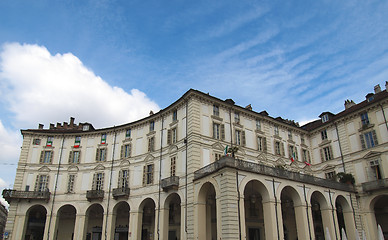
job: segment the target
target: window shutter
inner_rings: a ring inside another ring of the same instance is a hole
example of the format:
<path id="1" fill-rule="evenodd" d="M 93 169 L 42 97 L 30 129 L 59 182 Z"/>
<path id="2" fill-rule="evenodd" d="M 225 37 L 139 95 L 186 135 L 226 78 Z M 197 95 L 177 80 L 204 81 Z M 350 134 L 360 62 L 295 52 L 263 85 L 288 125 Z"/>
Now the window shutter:
<path id="1" fill-rule="evenodd" d="M 99 154 L 100 149 L 96 149 L 96 158 L 95 159 L 97 163 L 99 159 L 98 160 Z"/>
<path id="2" fill-rule="evenodd" d="M 361 133 L 360 138 L 362 150 L 363 149 L 367 148 L 366 147 L 364 137 Z"/>
<path id="3" fill-rule="evenodd" d="M 224 124 L 220 124 L 221 134 L 221 139 L 224 140 L 225 140 L 225 125 Z"/>
<path id="4" fill-rule="evenodd" d="M 245 131 L 241 131 L 242 135 L 242 146 L 245 146 L 246 144 L 246 142 Z"/>
<path id="5" fill-rule="evenodd" d="M 150 183 L 153 184 L 154 172 L 154 166 L 152 163 L 151 168 L 150 179 Z"/>
<path id="6" fill-rule="evenodd" d="M 80 163 L 81 157 L 81 151 L 79 151 L 78 156 L 77 164 L 78 163 Z"/>
<path id="7" fill-rule="evenodd" d="M 52 163 L 54 152 L 52 151 L 50 151 L 49 163 Z"/>
<path id="8" fill-rule="evenodd" d="M 104 188 L 104 174 L 103 172 L 101 178 L 101 182 L 100 189 L 98 190 L 103 190 Z"/>
<path id="9" fill-rule="evenodd" d="M 118 184 L 118 188 L 122 188 L 123 186 L 122 181 L 123 183 L 123 172 L 121 169 L 119 172 Z"/>
<path id="10" fill-rule="evenodd" d="M 148 152 L 151 152 L 151 138 L 149 138 L 148 141 Z"/>
<path id="11" fill-rule="evenodd" d="M 125 149 L 125 145 L 122 145 L 121 148 L 120 158 L 124 158 L 125 156 L 125 151 L 124 153 Z"/>
<path id="12" fill-rule="evenodd" d="M 332 152 L 332 148 L 333 147 L 329 146 L 330 160 L 334 159 L 333 150 Z"/>
<path id="13" fill-rule="evenodd" d="M 45 189 L 44 187 L 43 191 L 49 190 L 48 186 L 49 188 L 49 175 L 46 176 L 46 180 Z"/>
<path id="14" fill-rule="evenodd" d="M 146 166 L 143 166 L 143 185 L 146 185 L 146 179 L 147 173 Z"/>
<path id="15" fill-rule="evenodd" d="M 378 145 L 378 142 L 376 132 L 374 129 L 372 132 L 372 134 L 375 145 Z"/>
<path id="16" fill-rule="evenodd" d="M 96 190 L 96 181 L 97 175 L 96 172 L 93 176 L 92 186 L 92 190 Z"/>
<path id="17" fill-rule="evenodd" d="M 292 150 L 290 145 L 288 145 L 288 150 L 289 158 L 293 157 L 292 156 Z"/>
<path id="18" fill-rule="evenodd" d="M 281 146 L 281 155 L 284 156 L 285 156 L 284 143 L 281 143 L 280 148 Z"/>
<path id="19" fill-rule="evenodd" d="M 127 157 L 130 157 L 131 156 L 131 152 L 132 146 L 131 144 L 128 144 L 128 152 Z"/>
<path id="20" fill-rule="evenodd" d="M 40 160 L 40 161 L 38 162 L 43 163 L 44 159 L 44 152 L 46 151 L 41 151 Z"/>
<path id="21" fill-rule="evenodd" d="M 267 152 L 267 146 L 266 137 L 263 137 L 262 139 L 262 143 L 263 151 L 266 152 Z"/>
<path id="22" fill-rule="evenodd" d="M 324 162 L 325 160 L 324 156 L 324 152 L 322 151 L 325 151 L 321 148 L 320 150 L 321 162 Z"/>
<path id="23" fill-rule="evenodd" d="M 73 153 L 73 151 L 70 151 L 69 154 L 69 158 L 68 163 L 72 163 Z"/>
<path id="24" fill-rule="evenodd" d="M 40 176 L 38 175 L 37 174 L 35 184 L 34 191 L 38 191 L 39 189 L 38 188 L 39 184 L 39 180 Z"/>
<path id="25" fill-rule="evenodd" d="M 295 151 L 294 149 L 295 153 L 295 157 L 297 161 L 298 159 L 298 153 L 296 145 L 295 147 Z"/>
<path id="26" fill-rule="evenodd" d="M 105 152 L 103 160 L 105 162 L 107 158 L 107 148 L 105 148 L 104 151 Z"/>
<path id="27" fill-rule="evenodd" d="M 171 145 L 172 141 L 172 132 L 170 128 L 167 133 L 168 133 L 167 136 L 167 141 L 168 145 Z"/>

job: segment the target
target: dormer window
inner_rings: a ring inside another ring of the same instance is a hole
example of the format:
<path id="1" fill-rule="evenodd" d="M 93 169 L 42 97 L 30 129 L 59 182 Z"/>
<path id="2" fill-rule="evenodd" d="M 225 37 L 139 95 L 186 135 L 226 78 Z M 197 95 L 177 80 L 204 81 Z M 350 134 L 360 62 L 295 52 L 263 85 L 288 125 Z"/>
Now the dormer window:
<path id="1" fill-rule="evenodd" d="M 151 121 L 149 126 L 149 130 L 150 132 L 154 131 L 155 123 L 154 121 Z"/>
<path id="2" fill-rule="evenodd" d="M 84 130 L 82 131 L 89 131 L 89 125 L 83 125 L 82 129 Z"/>
<path id="3" fill-rule="evenodd" d="M 369 125 L 369 121 L 368 114 L 369 113 L 365 112 L 361 114 L 362 127 L 363 126 L 367 126 Z"/>
<path id="4" fill-rule="evenodd" d="M 235 123 L 240 123 L 240 116 L 238 112 L 236 112 L 235 111 L 234 116 Z"/>
<path id="5" fill-rule="evenodd" d="M 127 138 L 131 138 L 131 129 L 130 128 L 126 130 L 126 134 L 125 137 Z"/>
<path id="6" fill-rule="evenodd" d="M 219 116 L 219 106 L 217 105 L 213 105 L 213 115 L 215 116 Z"/>
<path id="7" fill-rule="evenodd" d="M 329 118 L 328 114 L 324 114 L 322 117 L 322 123 L 326 123 L 325 122 L 329 121 Z"/>
<path id="8" fill-rule="evenodd" d="M 172 117 L 173 122 L 177 121 L 177 112 L 176 108 L 173 112 Z"/>
<path id="9" fill-rule="evenodd" d="M 256 130 L 261 130 L 261 121 L 260 120 L 256 120 Z"/>

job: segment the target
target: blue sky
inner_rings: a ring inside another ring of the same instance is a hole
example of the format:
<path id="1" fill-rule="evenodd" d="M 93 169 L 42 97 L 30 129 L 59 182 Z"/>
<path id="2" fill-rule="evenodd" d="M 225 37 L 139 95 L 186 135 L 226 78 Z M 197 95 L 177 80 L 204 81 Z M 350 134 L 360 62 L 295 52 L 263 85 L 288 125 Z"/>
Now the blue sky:
<path id="1" fill-rule="evenodd" d="M 272 1 L 180 1 L 104 1 L 0 0 L 0 123 L 0 183 L 2 188 L 12 185 L 21 144 L 20 129 L 36 128 L 39 122 L 45 124 L 67 121 L 71 115 L 76 117 L 76 122 L 91 122 L 97 127 L 105 127 L 128 122 L 144 117 L 151 109 L 156 111 L 169 105 L 191 88 L 205 92 L 222 99 L 231 98 L 240 106 L 252 104 L 254 111 L 266 110 L 273 117 L 280 116 L 302 122 L 314 119 L 323 111 L 340 112 L 343 108 L 344 99 L 351 99 L 360 103 L 376 83 L 383 87 L 388 77 L 388 1 L 321 1 Z"/>

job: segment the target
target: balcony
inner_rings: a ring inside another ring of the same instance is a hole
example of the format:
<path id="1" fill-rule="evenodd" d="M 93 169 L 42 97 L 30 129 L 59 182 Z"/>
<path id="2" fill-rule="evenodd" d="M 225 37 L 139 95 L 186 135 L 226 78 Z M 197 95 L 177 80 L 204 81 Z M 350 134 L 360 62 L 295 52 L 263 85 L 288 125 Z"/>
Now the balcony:
<path id="1" fill-rule="evenodd" d="M 216 172 L 221 169 L 226 167 L 253 173 L 290 180 L 303 183 L 345 191 L 354 192 L 354 187 L 351 185 L 338 182 L 332 180 L 324 179 L 308 175 L 290 171 L 279 168 L 271 167 L 260 164 L 245 161 L 232 158 L 233 157 L 222 157 L 221 159 L 198 170 L 194 172 L 194 181 L 200 179 Z"/>
<path id="2" fill-rule="evenodd" d="M 104 198 L 104 190 L 88 190 L 86 194 L 86 197 L 88 201 L 97 200 L 102 201 Z"/>
<path id="3" fill-rule="evenodd" d="M 362 186 L 364 192 L 371 192 L 379 190 L 387 189 L 388 187 L 388 178 L 384 179 L 382 179 L 369 182 L 363 183 Z"/>
<path id="4" fill-rule="evenodd" d="M 2 193 L 2 194 L 4 198 L 7 202 L 11 202 L 13 200 L 20 200 L 25 199 L 29 201 L 34 200 L 44 200 L 47 202 L 49 201 L 50 197 L 50 193 L 47 189 L 47 191 L 20 191 L 9 189 L 4 189 Z"/>
<path id="5" fill-rule="evenodd" d="M 161 186 L 165 192 L 166 192 L 172 189 L 177 190 L 179 186 L 179 177 L 177 176 L 172 176 L 161 180 Z"/>
<path id="6" fill-rule="evenodd" d="M 115 188 L 114 190 L 113 188 L 112 194 L 114 199 L 120 198 L 121 197 L 128 198 L 130 193 L 130 188 Z"/>

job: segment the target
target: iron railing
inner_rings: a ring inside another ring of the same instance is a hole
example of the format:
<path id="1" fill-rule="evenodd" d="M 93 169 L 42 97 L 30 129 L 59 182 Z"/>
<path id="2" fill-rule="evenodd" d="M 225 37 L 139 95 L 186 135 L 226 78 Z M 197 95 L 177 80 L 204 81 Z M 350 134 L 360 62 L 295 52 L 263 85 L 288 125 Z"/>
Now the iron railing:
<path id="1" fill-rule="evenodd" d="M 364 183 L 362 184 L 362 188 L 364 192 L 370 192 L 374 191 L 388 188 L 388 178 L 384 179 L 382 179 L 369 182 Z"/>
<path id="2" fill-rule="evenodd" d="M 31 200 L 42 200 L 49 201 L 50 197 L 50 193 L 47 189 L 47 191 L 19 191 L 11 189 L 4 189 L 2 193 L 4 199 L 8 202 L 12 201 L 14 199 L 18 199 L 18 200 L 22 199 Z"/>
<path id="3" fill-rule="evenodd" d="M 353 185 L 346 184 L 326 179 L 315 177 L 314 176 L 290 171 L 280 168 L 267 166 L 262 164 L 254 163 L 232 158 L 233 157 L 226 156 L 217 161 L 206 166 L 194 172 L 194 180 L 202 178 L 216 172 L 221 169 L 226 167 L 233 168 L 244 171 L 285 179 L 293 180 L 299 182 L 306 183 L 314 185 L 346 191 L 354 191 Z"/>
<path id="4" fill-rule="evenodd" d="M 122 187 L 124 188 L 117 188 L 113 189 L 112 194 L 114 199 L 116 199 L 120 197 L 124 197 L 128 198 L 130 194 L 130 188 L 126 187 Z"/>
<path id="5" fill-rule="evenodd" d="M 88 201 L 97 200 L 103 200 L 104 196 L 104 190 L 88 190 L 86 194 L 86 197 Z"/>
<path id="6" fill-rule="evenodd" d="M 177 176 L 172 176 L 161 180 L 161 187 L 162 187 L 164 191 L 168 191 L 170 189 L 177 189 L 179 186 L 179 177 Z"/>

